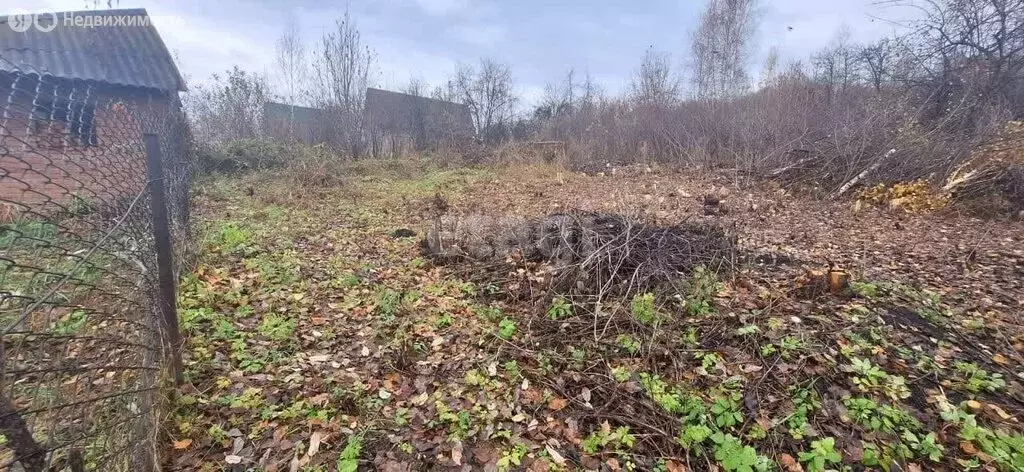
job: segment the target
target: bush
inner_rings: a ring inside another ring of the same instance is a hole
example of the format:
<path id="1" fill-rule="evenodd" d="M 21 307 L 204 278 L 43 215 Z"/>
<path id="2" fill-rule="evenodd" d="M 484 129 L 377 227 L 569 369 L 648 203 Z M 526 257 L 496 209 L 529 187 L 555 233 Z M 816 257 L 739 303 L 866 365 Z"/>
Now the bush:
<path id="1" fill-rule="evenodd" d="M 212 173 L 233 173 L 277 169 L 283 167 L 290 162 L 294 156 L 294 149 L 279 142 L 258 138 L 234 140 L 210 145 L 201 146 L 197 154 L 198 164 L 201 172 Z"/>

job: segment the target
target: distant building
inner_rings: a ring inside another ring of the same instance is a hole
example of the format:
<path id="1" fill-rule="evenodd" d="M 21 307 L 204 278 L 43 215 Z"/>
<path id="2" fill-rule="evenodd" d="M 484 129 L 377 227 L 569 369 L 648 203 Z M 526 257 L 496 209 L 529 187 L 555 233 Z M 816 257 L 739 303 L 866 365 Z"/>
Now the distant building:
<path id="1" fill-rule="evenodd" d="M 420 150 L 443 145 L 456 146 L 475 135 L 469 108 L 463 104 L 372 88 L 367 88 L 364 113 L 370 130 L 372 142 L 372 152 L 376 155 L 399 155 L 412 150 Z"/>
<path id="2" fill-rule="evenodd" d="M 316 144 L 327 140 L 328 125 L 325 121 L 325 114 L 321 109 L 271 102 L 265 102 L 263 112 L 263 124 L 265 132 L 268 136 L 278 139 L 301 142 L 308 144 Z"/>
<path id="3" fill-rule="evenodd" d="M 125 146 L 129 137 L 141 143 L 141 133 L 159 125 L 149 121 L 155 117 L 179 116 L 180 104 L 178 92 L 185 90 L 185 85 L 169 52 L 144 9 L 120 9 L 116 10 L 49 13 L 37 15 L 36 25 L 12 24 L 19 16 L 0 15 L 0 108 L 4 109 L 0 134 L 0 201 L 24 205 L 63 200 L 75 195 L 105 199 L 135 192 L 145 183 L 145 159 L 141 150 Z M 66 19 L 90 20 L 90 27 Z"/>

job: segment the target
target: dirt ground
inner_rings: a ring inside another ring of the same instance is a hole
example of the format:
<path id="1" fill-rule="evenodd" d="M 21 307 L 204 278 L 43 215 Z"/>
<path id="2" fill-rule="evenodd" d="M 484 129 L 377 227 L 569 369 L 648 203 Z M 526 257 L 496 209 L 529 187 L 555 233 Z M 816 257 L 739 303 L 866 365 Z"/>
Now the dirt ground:
<path id="1" fill-rule="evenodd" d="M 748 184 L 726 175 L 702 176 L 639 168 L 592 176 L 545 168 L 439 170 L 416 162 L 355 165 L 343 184 L 327 188 L 304 187 L 278 175 L 209 179 L 197 196 L 203 230 L 202 261 L 180 290 L 179 310 L 187 340 L 187 384 L 169 421 L 171 470 L 681 470 L 1024 470 L 1024 326 L 1024 222 L 976 219 L 952 209 L 923 214 L 797 196 L 769 184 Z M 545 265 L 513 260 L 481 272 L 469 264 L 436 265 L 421 254 L 420 241 L 438 212 L 438 195 L 444 199 L 447 218 L 482 214 L 532 217 L 576 208 L 639 215 L 660 226 L 696 221 L 721 225 L 737 238 L 739 253 L 731 272 L 685 274 L 687 290 L 674 298 L 655 294 L 595 302 L 561 297 L 546 285 Z M 847 272 L 852 288 L 832 294 L 817 277 L 831 269 Z M 416 237 L 396 237 L 395 229 L 413 229 Z M 709 193 L 722 203 L 706 205 Z"/>

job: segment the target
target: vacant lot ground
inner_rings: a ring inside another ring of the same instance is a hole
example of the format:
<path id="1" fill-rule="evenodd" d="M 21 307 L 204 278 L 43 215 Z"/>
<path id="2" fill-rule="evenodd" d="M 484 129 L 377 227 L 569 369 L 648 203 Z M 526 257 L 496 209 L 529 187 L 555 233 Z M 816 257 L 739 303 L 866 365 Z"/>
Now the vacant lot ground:
<path id="1" fill-rule="evenodd" d="M 439 171 L 416 163 L 354 165 L 343 184 L 321 189 L 304 188 L 267 174 L 205 182 L 198 197 L 204 230 L 201 264 L 182 286 L 179 305 L 187 342 L 187 384 L 169 424 L 174 450 L 170 465 L 176 470 L 428 470 L 823 470 L 844 468 L 886 470 L 1024 470 L 1024 326 L 1024 223 L 979 220 L 951 213 L 917 215 L 800 198 L 767 186 L 742 186 L 724 177 L 698 177 L 654 171 L 591 176 L 537 168 Z M 740 252 L 733 271 L 686 274 L 685 290 L 676 297 L 644 294 L 594 303 L 561 297 L 547 289 L 544 265 L 515 260 L 482 272 L 471 264 L 436 265 L 421 255 L 420 240 L 444 205 L 447 215 L 536 216 L 572 209 L 638 213 L 661 225 L 698 220 L 722 225 L 738 238 Z M 851 273 L 852 291 L 833 294 L 817 278 L 832 266 Z M 725 198 L 710 212 L 701 198 L 712 192 Z M 391 234 L 400 228 L 414 229 L 416 238 Z"/>

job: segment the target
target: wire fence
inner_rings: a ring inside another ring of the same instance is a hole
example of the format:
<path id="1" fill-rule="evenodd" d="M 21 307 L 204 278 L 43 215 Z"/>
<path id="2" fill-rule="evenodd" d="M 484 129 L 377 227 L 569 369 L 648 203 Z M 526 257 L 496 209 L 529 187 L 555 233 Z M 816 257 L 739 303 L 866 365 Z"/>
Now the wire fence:
<path id="1" fill-rule="evenodd" d="M 64 79 L 5 63 L 0 76 L 0 295 L 0 470 L 142 471 L 157 469 L 159 457 L 160 386 L 180 373 L 179 341 L 174 310 L 174 281 L 189 253 L 188 172 L 192 147 L 188 128 L 174 94 Z"/>

